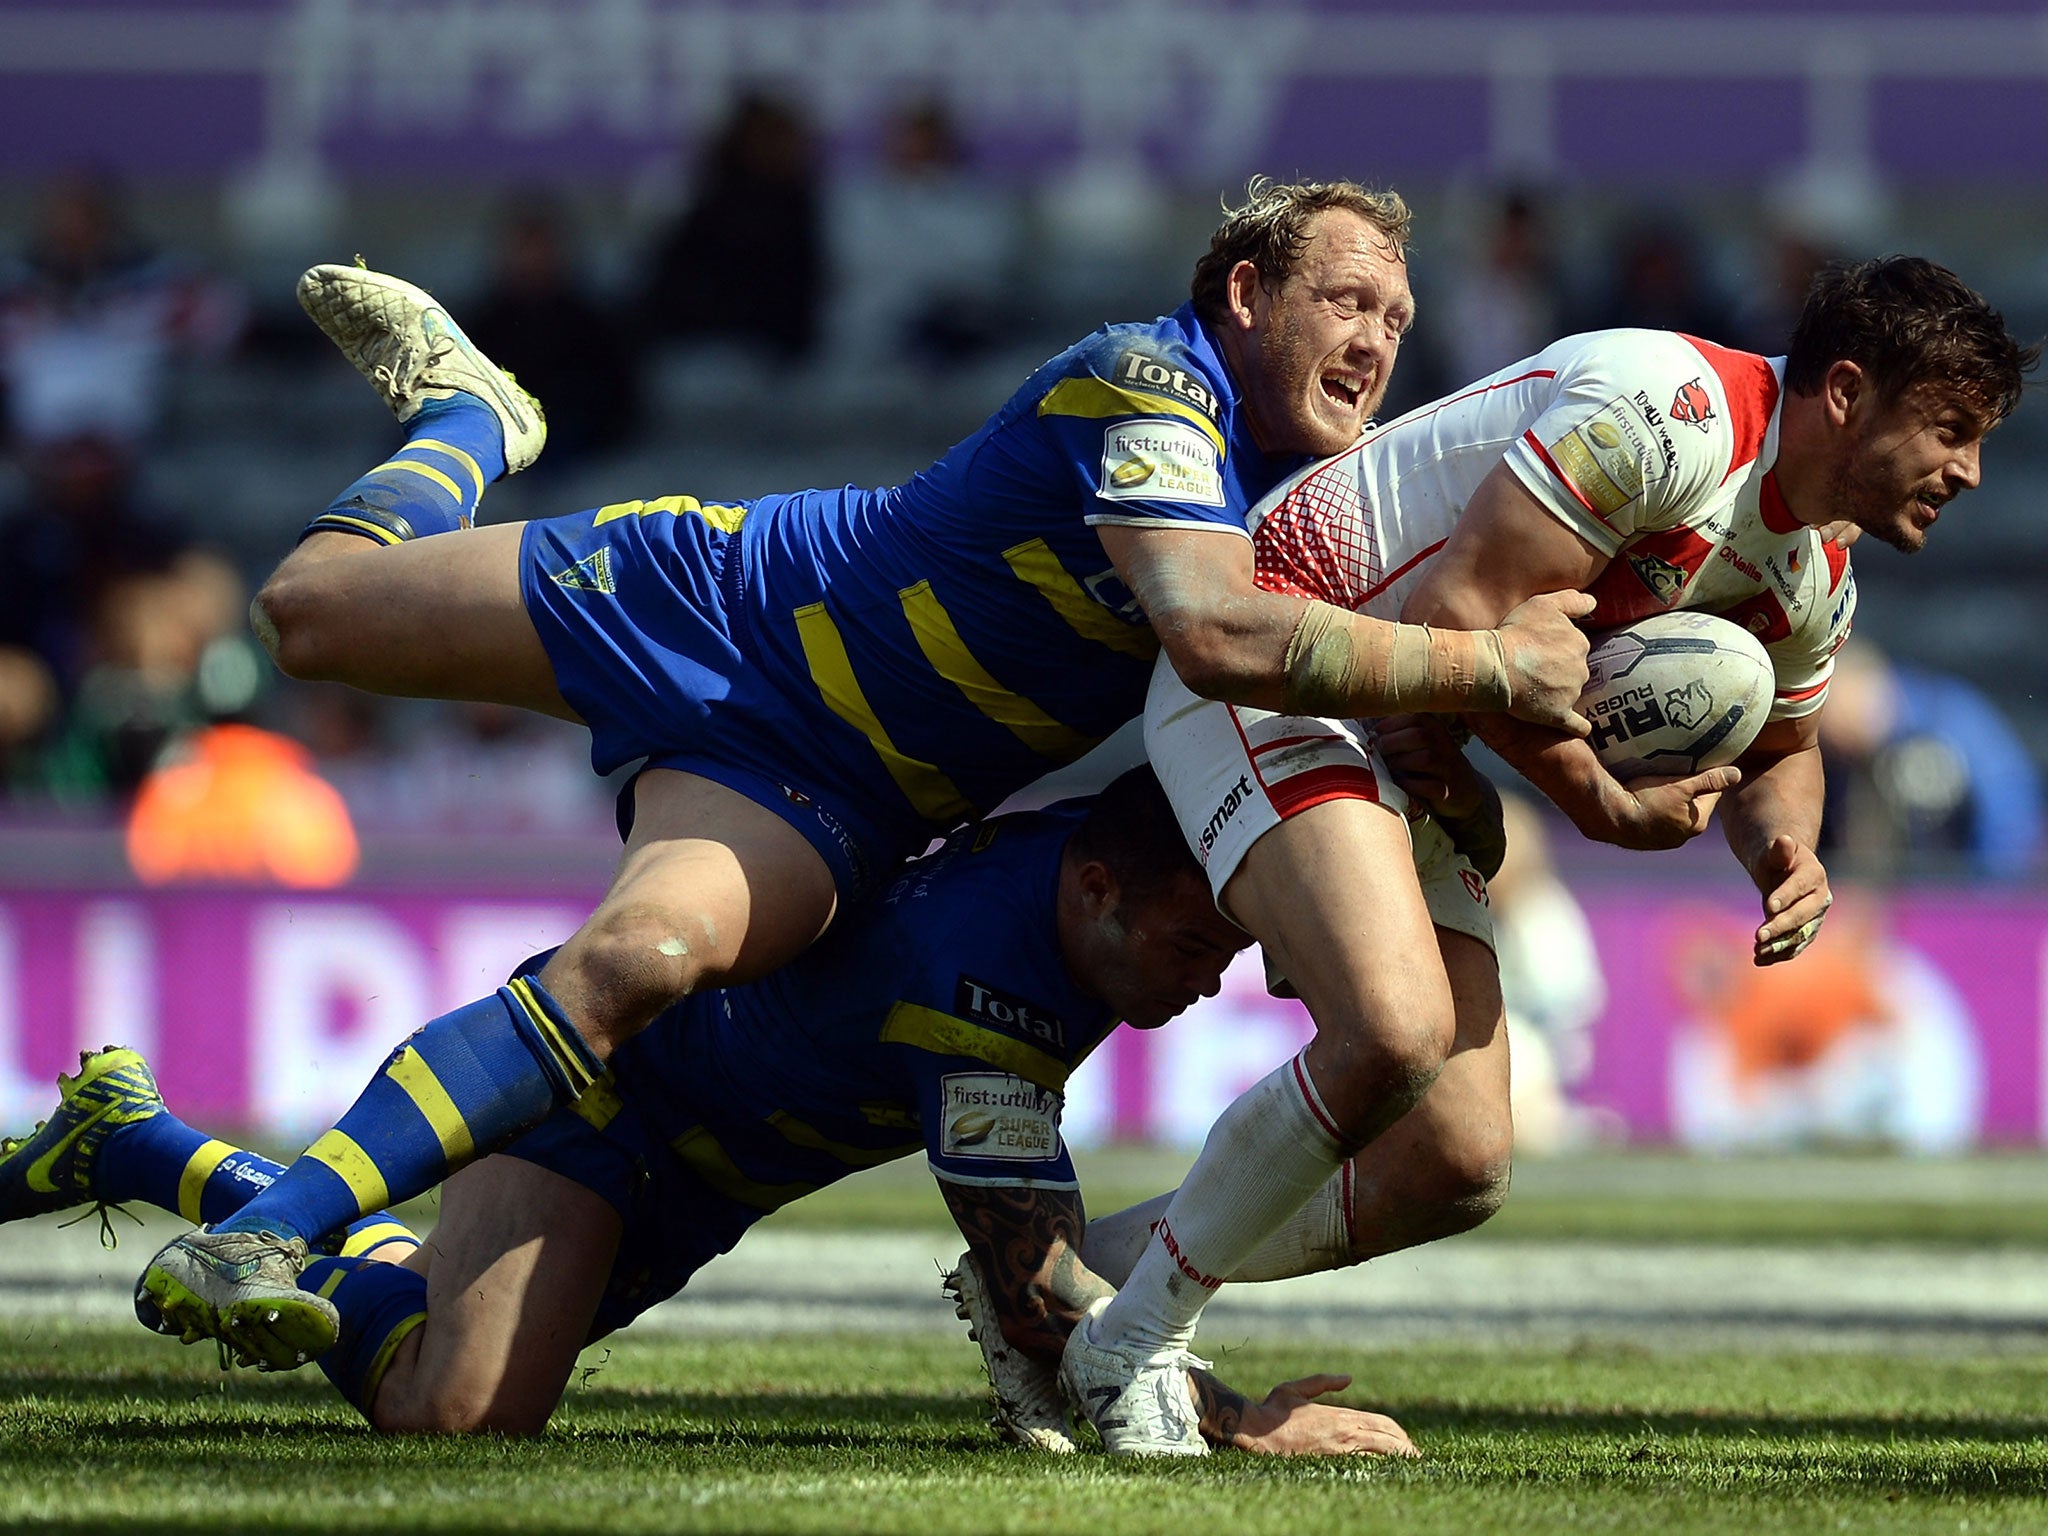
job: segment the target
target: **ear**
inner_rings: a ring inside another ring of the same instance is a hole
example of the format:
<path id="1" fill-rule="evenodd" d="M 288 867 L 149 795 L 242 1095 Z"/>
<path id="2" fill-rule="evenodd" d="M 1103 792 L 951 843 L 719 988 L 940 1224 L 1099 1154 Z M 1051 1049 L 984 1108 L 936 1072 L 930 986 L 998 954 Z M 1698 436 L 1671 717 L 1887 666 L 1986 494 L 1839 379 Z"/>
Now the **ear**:
<path id="1" fill-rule="evenodd" d="M 1109 867 L 1100 860 L 1090 859 L 1082 862 L 1077 871 L 1077 883 L 1084 911 L 1090 919 L 1101 917 L 1114 910 L 1120 897 L 1119 883 Z"/>
<path id="2" fill-rule="evenodd" d="M 1258 268 L 1250 260 L 1241 260 L 1233 266 L 1227 277 L 1225 295 L 1230 318 L 1241 330 L 1249 332 L 1255 328 L 1259 300 L 1263 295 L 1263 287 Z"/>
<path id="3" fill-rule="evenodd" d="M 1847 424 L 1869 397 L 1868 380 L 1861 366 L 1849 360 L 1838 360 L 1830 366 L 1823 380 L 1822 395 L 1823 407 L 1830 424 L 1839 427 Z"/>

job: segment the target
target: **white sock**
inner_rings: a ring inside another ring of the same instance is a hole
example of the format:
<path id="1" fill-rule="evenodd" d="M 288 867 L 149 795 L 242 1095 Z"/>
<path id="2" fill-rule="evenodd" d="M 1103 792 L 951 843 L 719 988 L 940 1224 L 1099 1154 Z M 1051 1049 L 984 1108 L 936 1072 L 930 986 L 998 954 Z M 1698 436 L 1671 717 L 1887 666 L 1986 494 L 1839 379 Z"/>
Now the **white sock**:
<path id="1" fill-rule="evenodd" d="M 1196 1320 L 1216 1288 L 1262 1248 L 1334 1174 L 1344 1160 L 1333 1122 L 1309 1078 L 1303 1052 L 1235 1100 L 1213 1126 L 1202 1151 L 1141 1254 L 1128 1282 L 1090 1328 L 1097 1342 L 1127 1346 L 1150 1354 L 1186 1347 L 1194 1335 Z"/>
<path id="2" fill-rule="evenodd" d="M 1088 1270 L 1118 1289 L 1125 1285 L 1174 1195 L 1172 1190 L 1130 1207 L 1087 1222 L 1081 1247 L 1081 1260 Z"/>
<path id="3" fill-rule="evenodd" d="M 1342 1268 L 1352 1263 L 1352 1165 L 1348 1160 L 1228 1278 L 1230 1283 L 1270 1281 Z M 1172 1191 L 1088 1222 L 1081 1249 L 1081 1260 L 1090 1271 L 1116 1288 L 1124 1287 L 1174 1195 Z"/>
<path id="4" fill-rule="evenodd" d="M 1347 1160 L 1291 1217 L 1228 1277 L 1231 1283 L 1271 1281 L 1342 1268 L 1353 1262 L 1352 1233 L 1352 1164 Z"/>

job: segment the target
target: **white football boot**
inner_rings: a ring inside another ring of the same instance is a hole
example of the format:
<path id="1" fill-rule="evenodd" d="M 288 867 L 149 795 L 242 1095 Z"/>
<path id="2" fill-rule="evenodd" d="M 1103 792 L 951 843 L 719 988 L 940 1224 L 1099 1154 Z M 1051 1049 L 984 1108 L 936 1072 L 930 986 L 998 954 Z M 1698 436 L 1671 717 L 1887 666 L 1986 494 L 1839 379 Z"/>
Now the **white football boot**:
<path id="1" fill-rule="evenodd" d="M 1203 1456 L 1210 1450 L 1200 1431 L 1199 1412 L 1188 1377 L 1189 1369 L 1208 1369 L 1209 1363 L 1180 1348 L 1149 1355 L 1096 1343 L 1091 1329 L 1111 1298 L 1098 1300 L 1069 1337 L 1059 1374 L 1070 1400 L 1095 1427 L 1108 1453 L 1117 1456 Z"/>
<path id="2" fill-rule="evenodd" d="M 1017 1351 L 1006 1342 L 973 1254 L 964 1252 L 956 1266 L 941 1279 L 945 1294 L 956 1303 L 956 1315 L 968 1323 L 968 1337 L 978 1343 L 997 1409 L 991 1425 L 1008 1440 L 1038 1451 L 1067 1455 L 1076 1452 L 1055 1367 Z"/>
<path id="3" fill-rule="evenodd" d="M 138 1284 L 135 1299 L 137 1318 L 154 1331 L 195 1343 L 200 1336 L 217 1339 L 238 1361 L 266 1370 L 291 1370 L 316 1358 L 334 1344 L 339 1334 L 340 1314 L 331 1300 L 298 1288 L 297 1281 L 307 1262 L 307 1245 L 297 1237 L 286 1239 L 270 1232 L 200 1231 L 175 1239 L 153 1258 Z"/>
<path id="4" fill-rule="evenodd" d="M 440 303 L 424 290 L 395 277 L 363 268 L 335 264 L 314 267 L 301 276 L 296 293 L 303 309 L 372 385 L 401 423 L 409 422 L 426 401 L 468 392 L 492 408 L 502 425 L 508 475 L 532 465 L 544 446 L 547 428 L 539 402 L 475 347 Z"/>

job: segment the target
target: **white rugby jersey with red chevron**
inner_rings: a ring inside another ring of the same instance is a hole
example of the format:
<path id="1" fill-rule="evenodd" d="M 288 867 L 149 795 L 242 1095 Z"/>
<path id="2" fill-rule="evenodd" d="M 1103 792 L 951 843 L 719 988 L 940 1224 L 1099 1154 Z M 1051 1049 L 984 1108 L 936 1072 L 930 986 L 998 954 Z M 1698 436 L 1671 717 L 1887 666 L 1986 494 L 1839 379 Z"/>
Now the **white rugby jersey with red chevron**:
<path id="1" fill-rule="evenodd" d="M 1598 605 L 1588 627 L 1605 628 L 1678 606 L 1706 611 L 1745 626 L 1765 644 L 1777 675 L 1773 720 L 1809 715 L 1824 701 L 1834 653 L 1849 633 L 1856 601 L 1848 554 L 1790 516 L 1774 477 L 1783 363 L 1670 332 L 1624 329 L 1571 336 L 1477 384 L 1368 432 L 1356 447 L 1289 477 L 1250 513 L 1259 585 L 1394 619 L 1480 483 L 1503 458 L 1533 496 L 1610 562 L 1590 587 Z"/>

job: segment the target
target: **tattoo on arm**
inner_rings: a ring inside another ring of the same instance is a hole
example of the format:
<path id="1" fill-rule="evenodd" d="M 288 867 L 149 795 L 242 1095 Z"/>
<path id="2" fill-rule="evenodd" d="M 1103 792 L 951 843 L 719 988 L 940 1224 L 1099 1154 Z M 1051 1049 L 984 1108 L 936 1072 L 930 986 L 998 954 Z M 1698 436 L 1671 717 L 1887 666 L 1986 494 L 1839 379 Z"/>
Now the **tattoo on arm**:
<path id="1" fill-rule="evenodd" d="M 1114 1291 L 1082 1264 L 1078 1252 L 1086 1215 L 1079 1192 L 1012 1185 L 967 1185 L 940 1178 L 940 1188 L 987 1281 L 1007 1341 L 1025 1353 L 1057 1361 L 1068 1335 L 1093 1301 Z"/>
<path id="2" fill-rule="evenodd" d="M 1233 1445 L 1250 1404 L 1248 1399 L 1206 1371 L 1194 1369 L 1189 1374 L 1200 1416 L 1200 1427 L 1206 1439 L 1214 1444 Z"/>

